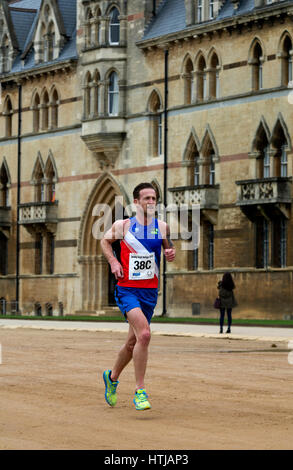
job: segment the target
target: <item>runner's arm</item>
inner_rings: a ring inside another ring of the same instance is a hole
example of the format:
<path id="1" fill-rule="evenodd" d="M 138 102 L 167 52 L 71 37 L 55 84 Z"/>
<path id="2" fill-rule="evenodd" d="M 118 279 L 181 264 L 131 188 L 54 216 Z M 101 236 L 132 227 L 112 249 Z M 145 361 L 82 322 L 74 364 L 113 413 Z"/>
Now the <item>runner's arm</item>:
<path id="1" fill-rule="evenodd" d="M 162 234 L 163 238 L 163 242 L 164 254 L 166 258 L 167 261 L 170 262 L 174 261 L 176 254 L 176 250 L 172 241 L 170 237 L 170 230 L 169 225 L 164 222 L 160 221 L 159 226 L 160 224 L 160 230 Z M 163 225 L 161 227 L 161 224 L 165 224 Z"/>
<path id="2" fill-rule="evenodd" d="M 121 220 L 117 220 L 112 226 L 105 234 L 101 242 L 101 247 L 104 255 L 109 263 L 111 268 L 111 272 L 114 274 L 116 279 L 121 278 L 124 276 L 123 270 L 122 266 L 115 256 L 113 250 L 112 245 L 115 241 L 123 239 L 123 233 L 124 225 L 125 221 Z"/>

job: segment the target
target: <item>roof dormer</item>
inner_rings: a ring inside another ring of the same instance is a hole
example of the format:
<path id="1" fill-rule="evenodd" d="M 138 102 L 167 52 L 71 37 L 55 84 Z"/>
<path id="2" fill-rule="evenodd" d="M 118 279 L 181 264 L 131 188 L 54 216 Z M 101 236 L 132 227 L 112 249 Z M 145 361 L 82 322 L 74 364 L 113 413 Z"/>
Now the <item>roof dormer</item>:
<path id="1" fill-rule="evenodd" d="M 0 72 L 1 74 L 9 72 L 11 69 L 13 61 L 16 56 L 18 52 L 18 44 L 10 14 L 7 2 L 3 0 L 0 0 Z"/>
<path id="2" fill-rule="evenodd" d="M 56 0 L 43 0 L 40 8 L 39 15 L 34 37 L 35 63 L 38 64 L 44 62 L 49 62 L 58 58 L 66 40 L 66 34 L 63 19 Z"/>

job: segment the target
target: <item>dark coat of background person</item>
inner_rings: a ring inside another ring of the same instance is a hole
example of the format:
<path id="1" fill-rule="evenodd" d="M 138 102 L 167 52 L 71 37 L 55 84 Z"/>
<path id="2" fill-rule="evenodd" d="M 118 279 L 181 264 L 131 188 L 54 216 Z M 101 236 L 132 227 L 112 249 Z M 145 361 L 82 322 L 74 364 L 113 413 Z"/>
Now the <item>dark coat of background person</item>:
<path id="1" fill-rule="evenodd" d="M 221 308 L 233 308 L 237 306 L 237 303 L 234 294 L 233 290 L 228 290 L 223 287 L 222 286 L 222 281 L 221 281 L 218 283 L 219 295 L 221 302 Z"/>
<path id="2" fill-rule="evenodd" d="M 231 333 L 232 317 L 232 310 L 237 304 L 233 291 L 235 289 L 235 285 L 231 275 L 229 272 L 228 272 L 223 275 L 222 281 L 218 283 L 219 296 L 220 300 L 220 333 L 223 333 L 224 318 L 225 314 L 225 310 L 227 311 L 228 323 L 227 333 Z"/>

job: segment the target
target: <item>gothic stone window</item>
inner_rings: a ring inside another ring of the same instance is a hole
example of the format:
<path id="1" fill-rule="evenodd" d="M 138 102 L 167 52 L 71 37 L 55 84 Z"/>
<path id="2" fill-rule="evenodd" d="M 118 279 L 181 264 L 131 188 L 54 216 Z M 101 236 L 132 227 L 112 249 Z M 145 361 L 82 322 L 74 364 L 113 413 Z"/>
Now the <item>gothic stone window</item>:
<path id="1" fill-rule="evenodd" d="M 190 57 L 188 57 L 185 62 L 183 71 L 184 87 L 184 104 L 191 104 L 193 100 L 193 73 L 194 73 L 192 61 Z"/>
<path id="2" fill-rule="evenodd" d="M 187 163 L 188 167 L 187 184 L 193 186 L 198 186 L 200 183 L 200 174 L 199 157 L 199 153 L 195 138 L 193 134 L 191 134 L 188 141 L 184 157 L 184 161 Z"/>
<path id="3" fill-rule="evenodd" d="M 256 268 L 267 268 L 271 265 L 273 267 L 282 268 L 286 267 L 287 261 L 287 220 L 282 215 L 274 217 L 271 221 L 263 217 L 259 217 L 255 223 L 256 257 Z"/>
<path id="4" fill-rule="evenodd" d="M 117 73 L 114 71 L 112 72 L 111 72 L 109 76 L 108 95 L 108 114 L 111 116 L 117 116 L 119 113 L 119 92 L 118 77 Z"/>
<path id="5" fill-rule="evenodd" d="M 41 103 L 41 120 L 42 130 L 48 130 L 49 126 L 49 96 L 47 90 L 45 89 L 42 94 Z"/>
<path id="6" fill-rule="evenodd" d="M 220 96 L 220 90 L 219 69 L 220 71 L 219 60 L 217 54 L 214 52 L 212 55 L 210 62 L 209 75 L 209 97 L 212 98 L 219 98 Z"/>
<path id="7" fill-rule="evenodd" d="M 159 157 L 162 153 L 162 106 L 160 98 L 157 92 L 154 90 L 151 95 L 149 102 L 150 122 L 150 152 L 152 157 Z"/>
<path id="8" fill-rule="evenodd" d="M 292 58 L 293 54 L 292 45 L 292 41 L 289 35 L 287 34 L 283 40 L 282 42 L 281 51 L 279 55 L 279 56 L 281 60 L 281 83 L 282 85 L 287 87 L 290 81 L 291 83 L 293 79 L 293 73 Z"/>
<path id="9" fill-rule="evenodd" d="M 251 57 L 249 62 L 251 66 L 252 74 L 252 90 L 255 91 L 261 90 L 263 87 L 263 64 L 264 60 L 262 47 L 258 41 L 256 41 L 252 48 L 252 52 Z"/>
<path id="10" fill-rule="evenodd" d="M 278 118 L 277 122 L 273 130 L 271 139 L 273 159 L 273 176 L 282 177 L 288 177 L 288 152 L 290 148 L 290 145 L 284 129 L 283 120 L 282 118 Z"/>
<path id="11" fill-rule="evenodd" d="M 38 93 L 36 92 L 33 97 L 32 107 L 33 117 L 33 132 L 37 133 L 40 129 L 40 98 Z"/>
<path id="12" fill-rule="evenodd" d="M 7 96 L 5 100 L 3 114 L 5 117 L 5 135 L 6 137 L 10 137 L 12 136 L 13 128 L 12 126 L 13 122 L 13 109 L 11 100 L 9 96 Z"/>
<path id="13" fill-rule="evenodd" d="M 266 131 L 266 127 L 265 123 L 261 122 L 258 128 L 254 141 L 253 148 L 253 152 L 256 157 L 256 177 L 260 179 L 263 178 L 267 178 L 271 176 L 270 148 L 268 131 Z"/>
<path id="14" fill-rule="evenodd" d="M 7 275 L 7 267 L 8 249 L 8 240 L 5 235 L 1 232 L 0 233 L 0 275 Z"/>
<path id="15" fill-rule="evenodd" d="M 6 166 L 4 162 L 3 161 L 0 171 L 0 207 L 8 207 L 9 205 L 9 190 L 10 184 L 8 171 Z"/>
<path id="16" fill-rule="evenodd" d="M 109 37 L 109 44 L 112 45 L 119 45 L 120 39 L 120 29 L 119 12 L 117 8 L 113 7 L 110 12 Z"/>
<path id="17" fill-rule="evenodd" d="M 206 63 L 205 59 L 204 58 L 201 54 L 197 61 L 196 73 L 197 79 L 196 96 L 198 101 L 202 101 L 207 99 L 208 93 L 207 84 Z"/>

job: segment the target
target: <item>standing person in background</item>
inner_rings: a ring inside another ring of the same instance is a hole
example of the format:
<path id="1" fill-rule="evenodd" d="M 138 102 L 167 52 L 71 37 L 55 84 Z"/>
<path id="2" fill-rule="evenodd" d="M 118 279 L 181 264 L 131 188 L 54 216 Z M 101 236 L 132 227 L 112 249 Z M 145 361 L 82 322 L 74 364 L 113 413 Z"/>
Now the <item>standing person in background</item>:
<path id="1" fill-rule="evenodd" d="M 219 291 L 220 305 L 221 305 L 220 310 L 220 333 L 223 333 L 223 329 L 225 313 L 225 310 L 227 310 L 228 323 L 228 327 L 226 333 L 231 333 L 232 315 L 232 310 L 237 304 L 234 294 L 233 290 L 235 289 L 235 285 L 232 277 L 230 273 L 226 272 L 223 276 L 222 280 L 219 282 L 217 287 Z"/>

